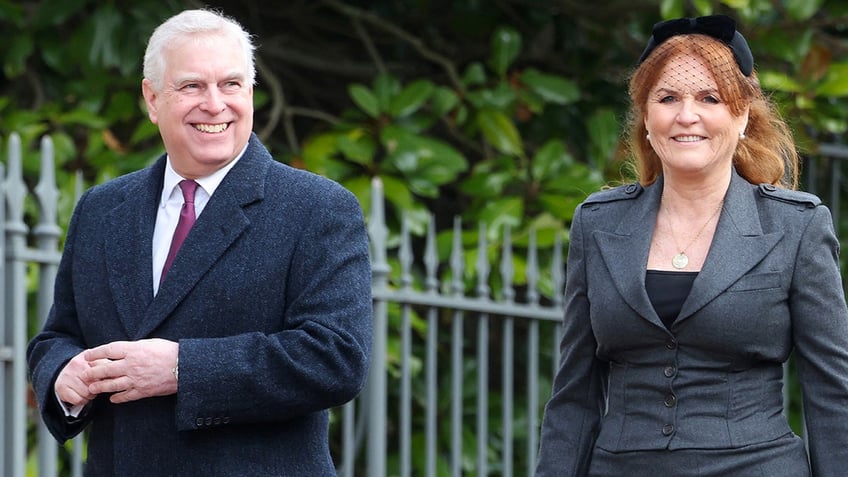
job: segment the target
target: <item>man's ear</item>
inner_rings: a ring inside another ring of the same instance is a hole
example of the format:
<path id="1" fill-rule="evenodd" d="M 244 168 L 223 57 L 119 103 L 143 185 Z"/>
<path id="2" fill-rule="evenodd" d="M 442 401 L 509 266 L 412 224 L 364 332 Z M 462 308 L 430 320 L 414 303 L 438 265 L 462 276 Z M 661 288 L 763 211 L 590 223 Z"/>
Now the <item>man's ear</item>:
<path id="1" fill-rule="evenodd" d="M 150 80 L 145 78 L 142 82 L 142 91 L 148 115 L 151 122 L 158 125 L 156 102 L 158 95 L 158 93 Z"/>

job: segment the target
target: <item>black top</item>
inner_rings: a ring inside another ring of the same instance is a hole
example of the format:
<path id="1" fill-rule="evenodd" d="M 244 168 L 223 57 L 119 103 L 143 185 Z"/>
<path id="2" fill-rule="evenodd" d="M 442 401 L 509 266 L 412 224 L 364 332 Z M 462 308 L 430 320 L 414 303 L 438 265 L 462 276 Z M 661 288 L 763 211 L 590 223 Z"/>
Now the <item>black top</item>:
<path id="1" fill-rule="evenodd" d="M 667 328 L 671 327 L 681 310 L 683 304 L 690 292 L 694 280 L 699 272 L 681 272 L 654 270 L 647 270 L 645 286 L 651 302 L 658 315 Z"/>

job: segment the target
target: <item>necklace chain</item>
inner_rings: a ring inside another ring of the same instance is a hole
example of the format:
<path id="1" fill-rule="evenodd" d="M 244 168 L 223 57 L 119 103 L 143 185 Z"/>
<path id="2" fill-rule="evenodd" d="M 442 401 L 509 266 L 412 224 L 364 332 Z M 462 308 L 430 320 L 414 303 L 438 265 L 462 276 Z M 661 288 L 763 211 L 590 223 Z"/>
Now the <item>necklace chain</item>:
<path id="1" fill-rule="evenodd" d="M 689 258 L 686 254 L 685 251 L 695 243 L 702 234 L 710 222 L 717 216 L 723 205 L 723 200 L 718 205 L 715 210 L 701 227 L 695 236 L 685 247 L 681 248 L 674 233 L 674 228 L 670 218 L 671 211 L 666 202 L 665 204 L 666 214 L 666 219 L 672 239 L 679 252 L 672 257 L 672 264 L 675 269 L 685 269 L 689 262 Z"/>

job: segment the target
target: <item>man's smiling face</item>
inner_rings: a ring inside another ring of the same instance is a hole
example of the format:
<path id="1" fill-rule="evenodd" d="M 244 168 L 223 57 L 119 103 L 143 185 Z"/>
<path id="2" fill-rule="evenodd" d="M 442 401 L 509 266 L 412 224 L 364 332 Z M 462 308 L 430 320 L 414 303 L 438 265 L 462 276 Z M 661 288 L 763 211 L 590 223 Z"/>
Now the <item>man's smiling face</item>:
<path id="1" fill-rule="evenodd" d="M 253 126 L 253 86 L 247 82 L 247 63 L 237 42 L 222 35 L 198 35 L 171 46 L 165 50 L 165 68 L 161 92 L 147 79 L 143 80 L 142 87 L 151 121 L 158 126 L 167 152 L 174 168 L 182 177 L 191 178 L 206 176 L 227 165 L 242 151 L 249 139 Z"/>

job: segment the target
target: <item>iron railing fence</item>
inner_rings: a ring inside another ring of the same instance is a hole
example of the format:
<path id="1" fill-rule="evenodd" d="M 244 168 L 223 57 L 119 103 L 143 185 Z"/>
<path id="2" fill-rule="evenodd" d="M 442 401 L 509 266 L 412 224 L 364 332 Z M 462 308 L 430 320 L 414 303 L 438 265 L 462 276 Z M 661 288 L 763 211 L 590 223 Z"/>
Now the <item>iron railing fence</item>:
<path id="1" fill-rule="evenodd" d="M 450 251 L 441 255 L 433 218 L 424 238 L 414 238 L 406 226 L 389 238 L 380 181 L 374 180 L 368 218 L 372 255 L 375 336 L 373 364 L 366 388 L 358 399 L 332 412 L 332 448 L 340 476 L 398 476 L 473 475 L 532 476 L 542 411 L 558 359 L 564 264 L 562 240 L 538 248 L 535 233 L 521 238 L 521 248 L 515 245 L 509 229 L 501 230 L 493 244 L 485 224 L 481 224 L 474 245 L 467 245 L 459 218 L 444 235 L 450 236 Z M 39 421 L 26 379 L 25 346 L 31 332 L 43 323 L 52 301 L 53 282 L 60 255 L 59 199 L 51 139 L 45 136 L 40 143 L 40 177 L 31 192 L 24 181 L 21 139 L 14 133 L 7 140 L 5 168 L 0 160 L 0 250 L 0 308 L 3 312 L 0 339 L 0 475 L 82 476 L 84 435 L 60 448 Z M 831 208 L 835 223 L 841 224 L 842 170 L 848 147 L 822 144 L 817 155 L 807 158 L 804 188 L 820 195 Z M 78 174 L 75 187 L 77 198 L 84 187 Z M 423 243 L 422 251 L 413 250 L 412 242 Z M 520 271 L 513 267 L 519 257 Z"/>

